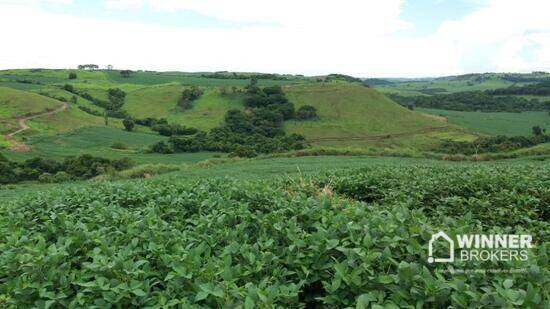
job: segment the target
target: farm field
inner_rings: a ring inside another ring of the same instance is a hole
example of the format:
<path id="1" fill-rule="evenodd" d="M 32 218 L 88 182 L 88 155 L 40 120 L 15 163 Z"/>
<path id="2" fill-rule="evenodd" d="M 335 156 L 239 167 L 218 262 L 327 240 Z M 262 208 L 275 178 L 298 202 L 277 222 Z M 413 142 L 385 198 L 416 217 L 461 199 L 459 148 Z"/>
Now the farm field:
<path id="1" fill-rule="evenodd" d="M 402 107 L 375 90 L 356 84 L 339 81 L 318 83 L 307 77 L 289 77 L 285 80 L 258 80 L 259 86 L 283 85 L 284 92 L 297 109 L 304 105 L 310 105 L 318 109 L 320 118 L 314 121 L 286 121 L 284 128 L 286 132 L 304 135 L 310 145 L 334 148 L 356 149 L 379 148 L 403 149 L 409 152 L 431 149 L 444 139 L 463 140 L 473 140 L 475 136 L 456 126 L 449 125 L 436 117 L 429 117 Z M 207 131 L 222 124 L 227 111 L 233 109 L 244 110 L 243 102 L 246 96 L 242 91 L 249 81 L 245 79 L 228 79 L 222 80 L 202 77 L 200 73 L 156 72 L 135 72 L 128 78 L 121 77 L 119 71 L 25 70 L 0 71 L 0 80 L 26 85 L 37 86 L 15 91 L 59 104 L 70 99 L 76 95 L 61 88 L 66 84 L 90 95 L 96 100 L 108 101 L 107 89 L 117 87 L 126 92 L 124 107 L 129 116 L 137 118 L 163 118 L 172 123 Z M 26 154 L 5 154 L 9 157 L 28 158 L 32 155 L 42 155 L 46 157 L 56 157 L 55 152 L 62 154 L 64 150 L 55 150 L 45 145 L 58 135 L 90 127 L 105 127 L 105 121 L 102 116 L 104 109 L 93 102 L 77 95 L 77 103 L 71 103 L 66 111 L 28 121 L 29 129 L 17 136 L 26 139 L 31 144 L 36 143 L 34 151 Z M 201 87 L 203 93 L 190 109 L 182 110 L 177 104 L 183 90 L 193 85 Z M 123 129 L 121 119 L 109 118 L 108 128 Z M 66 79 L 70 72 L 78 72 L 78 79 Z M 118 157 L 119 153 L 108 150 L 105 157 Z M 141 156 L 135 161 L 144 162 L 152 156 Z M 148 132 L 147 128 L 136 126 L 137 131 Z M 15 126 L 14 121 L 6 120 L 6 125 Z M 97 115 L 88 114 L 80 108 L 92 111 Z M 0 140 L 4 147 L 9 147 L 6 140 Z M 99 154 L 98 150 L 91 150 L 95 154 Z M 49 140 L 44 135 L 53 136 Z M 39 144 L 38 139 L 46 141 Z M 150 163 L 159 162 L 153 159 Z M 71 154 L 71 147 L 67 146 Z"/>
<path id="2" fill-rule="evenodd" d="M 0 52 L 0 309 L 129 308 L 160 309 L 373 309 L 550 308 L 550 65 L 548 51 L 550 1 L 453 1 L 431 0 L 281 2 L 277 1 L 0 0 L 0 25 L 4 47 Z"/>
<path id="3" fill-rule="evenodd" d="M 449 123 L 463 127 L 482 134 L 497 135 L 520 136 L 518 135 L 528 136 L 532 135 L 532 127 L 538 125 L 550 131 L 550 115 L 546 112 L 523 112 L 519 113 L 499 112 L 479 112 L 455 111 L 436 109 L 416 108 L 417 111 L 421 112 L 445 117 Z"/>
<path id="4" fill-rule="evenodd" d="M 32 147 L 30 151 L 26 152 L 6 152 L 5 156 L 10 159 L 20 161 L 37 157 L 59 160 L 67 156 L 76 156 L 84 154 L 89 154 L 110 159 L 130 158 L 138 164 L 153 163 L 172 164 L 193 163 L 207 159 L 213 156 L 216 153 L 193 153 L 165 155 L 144 153 L 144 150 L 150 145 L 156 142 L 168 139 L 157 134 L 140 132 L 127 132 L 119 129 L 103 127 L 85 127 L 67 133 L 63 133 L 55 135 L 38 135 L 29 137 L 26 142 Z"/>
<path id="5" fill-rule="evenodd" d="M 362 308 L 373 306 L 399 307 L 414 304 L 430 307 L 475 307 L 490 305 L 547 308 L 549 300 L 548 223 L 545 217 L 549 193 L 548 165 L 543 163 L 431 165 L 391 163 L 391 159 L 364 168 L 274 179 L 254 180 L 212 177 L 188 178 L 175 174 L 148 180 L 94 183 L 51 187 L 48 193 L 39 191 L 5 199 L 0 206 L 0 238 L 4 244 L 0 253 L 0 265 L 4 273 L 0 290 L 2 304 L 6 306 L 152 306 L 160 304 L 203 307 L 323 306 L 338 307 L 358 306 Z M 453 265 L 428 263 L 426 246 L 432 234 L 440 230 L 448 231 L 452 237 L 460 231 L 484 233 L 530 233 L 536 245 L 529 252 L 529 261 L 496 262 L 457 262 Z M 527 269 L 523 272 L 459 274 L 447 271 L 463 267 L 513 269 Z"/>

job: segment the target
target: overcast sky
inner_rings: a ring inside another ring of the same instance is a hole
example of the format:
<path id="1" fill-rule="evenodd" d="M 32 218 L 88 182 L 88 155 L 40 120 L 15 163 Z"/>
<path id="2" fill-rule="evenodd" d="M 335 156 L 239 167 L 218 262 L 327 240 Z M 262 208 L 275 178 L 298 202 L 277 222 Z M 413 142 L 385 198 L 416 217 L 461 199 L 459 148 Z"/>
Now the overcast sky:
<path id="1" fill-rule="evenodd" d="M 15 68 L 72 68 L 84 63 L 93 63 L 104 67 L 110 64 L 119 69 L 142 69 L 166 71 L 217 71 L 221 70 L 288 73 L 311 75 L 341 73 L 364 77 L 416 77 L 448 75 L 475 72 L 529 72 L 535 70 L 550 71 L 550 0 L 96 0 L 0 0 L 0 26 L 2 37 L 0 49 L 0 69 Z"/>

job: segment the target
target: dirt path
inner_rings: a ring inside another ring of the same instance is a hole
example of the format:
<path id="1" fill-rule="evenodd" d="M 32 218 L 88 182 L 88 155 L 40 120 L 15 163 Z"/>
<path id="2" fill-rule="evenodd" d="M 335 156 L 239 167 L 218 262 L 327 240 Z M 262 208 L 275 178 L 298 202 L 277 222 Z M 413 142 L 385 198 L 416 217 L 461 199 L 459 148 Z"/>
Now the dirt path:
<path id="1" fill-rule="evenodd" d="M 36 118 L 50 115 L 58 113 L 63 111 L 68 108 L 68 103 L 63 102 L 61 106 L 55 109 L 44 112 L 26 116 L 17 117 L 19 129 L 16 130 L 5 135 L 6 139 L 12 144 L 11 150 L 21 152 L 30 151 L 30 146 L 18 141 L 14 136 L 30 128 L 29 127 L 26 122 L 27 121 Z"/>

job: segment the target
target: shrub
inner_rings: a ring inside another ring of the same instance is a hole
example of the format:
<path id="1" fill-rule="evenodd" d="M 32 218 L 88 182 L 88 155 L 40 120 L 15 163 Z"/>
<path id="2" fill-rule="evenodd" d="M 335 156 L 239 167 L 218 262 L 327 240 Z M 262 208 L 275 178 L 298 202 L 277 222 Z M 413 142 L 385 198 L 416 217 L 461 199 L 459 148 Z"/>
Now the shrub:
<path id="1" fill-rule="evenodd" d="M 151 128 L 152 130 L 157 132 L 161 135 L 165 136 L 190 135 L 197 134 L 198 130 L 194 128 L 182 126 L 178 124 L 156 124 Z"/>
<path id="2" fill-rule="evenodd" d="M 256 151 L 252 147 L 248 146 L 238 146 L 235 151 L 230 154 L 230 156 L 234 156 L 244 158 L 249 158 L 256 157 L 257 155 Z"/>
<path id="3" fill-rule="evenodd" d="M 52 181 L 56 183 L 59 183 L 68 182 L 72 180 L 72 178 L 68 173 L 61 171 L 60 171 L 53 176 Z"/>
<path id="4" fill-rule="evenodd" d="M 54 181 L 52 174 L 48 173 L 43 173 L 38 177 L 38 181 L 42 183 L 53 183 Z"/>
<path id="5" fill-rule="evenodd" d="M 70 74 L 69 72 L 68 79 L 77 79 L 77 74 L 73 72 L 71 72 Z"/>
<path id="6" fill-rule="evenodd" d="M 72 93 L 75 92 L 74 86 L 70 84 L 65 84 L 63 87 L 64 90 Z"/>
<path id="7" fill-rule="evenodd" d="M 128 149 L 128 145 L 122 142 L 114 142 L 111 146 L 112 149 L 124 150 Z"/>
<path id="8" fill-rule="evenodd" d="M 129 132 L 133 130 L 135 126 L 135 122 L 131 119 L 124 119 L 123 122 L 124 127 L 126 131 L 130 131 Z"/>
<path id="9" fill-rule="evenodd" d="M 150 149 L 151 152 L 156 153 L 169 154 L 174 153 L 174 151 L 172 147 L 165 142 L 163 141 L 156 143 L 151 146 Z"/>
<path id="10" fill-rule="evenodd" d="M 301 120 L 305 120 L 318 119 L 317 110 L 316 108 L 310 105 L 304 105 L 300 107 L 296 113 L 296 118 Z"/>

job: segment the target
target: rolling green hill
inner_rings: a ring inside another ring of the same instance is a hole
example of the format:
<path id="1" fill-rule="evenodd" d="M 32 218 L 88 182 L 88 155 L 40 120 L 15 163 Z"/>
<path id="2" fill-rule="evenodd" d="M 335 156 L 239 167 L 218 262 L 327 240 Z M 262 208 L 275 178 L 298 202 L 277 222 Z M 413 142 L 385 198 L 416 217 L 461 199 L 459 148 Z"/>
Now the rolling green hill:
<path id="1" fill-rule="evenodd" d="M 106 101 L 108 88 L 119 88 L 127 92 L 123 108 L 131 116 L 137 118 L 165 118 L 170 122 L 207 131 L 220 125 L 229 109 L 243 109 L 244 93 L 240 91 L 249 81 L 234 73 L 216 73 L 212 74 L 171 72 L 134 72 L 128 77 L 121 76 L 119 71 L 45 70 L 44 69 L 0 71 L 0 95 L 7 96 L 14 93 L 24 97 L 33 98 L 31 106 L 15 103 L 0 110 L 8 120 L 17 115 L 43 110 L 62 103 L 56 100 L 69 101 L 74 94 L 63 90 L 63 85 L 70 84 L 81 92 L 86 92 L 94 98 Z M 320 82 L 316 79 L 298 76 L 271 76 L 275 79 L 258 79 L 258 86 L 282 85 L 286 95 L 297 109 L 304 105 L 313 105 L 318 111 L 319 119 L 304 121 L 290 120 L 285 122 L 285 130 L 289 133 L 303 134 L 312 147 L 356 149 L 384 148 L 415 150 L 427 150 L 434 147 L 443 139 L 472 140 L 475 136 L 442 118 L 407 109 L 397 104 L 377 89 L 366 87 L 360 84 L 337 80 Z M 102 108 L 79 96 L 76 104 L 71 103 L 67 109 L 62 112 L 33 119 L 28 121 L 29 130 L 19 134 L 17 138 L 26 138 L 29 144 L 36 143 L 33 154 L 38 154 L 41 149 L 49 153 L 44 143 L 39 143 L 33 136 L 68 134 L 78 129 L 85 129 L 75 137 L 88 138 L 83 132 L 89 129 L 90 134 L 109 134 L 88 128 L 105 127 L 103 117 L 91 115 L 81 110 L 79 106 L 100 114 L 104 113 Z M 194 101 L 190 109 L 182 110 L 177 104 L 183 90 L 192 85 L 200 87 L 204 93 L 198 100 Z M 109 127 L 121 131 L 123 127 L 120 119 L 109 118 Z M 80 144 L 72 138 L 63 147 L 74 150 Z M 151 133 L 148 128 L 137 126 L 136 131 L 144 133 Z M 76 79 L 67 78 L 70 72 L 78 73 Z"/>
<path id="2" fill-rule="evenodd" d="M 218 126 L 223 119 L 226 111 L 230 109 L 241 109 L 243 105 L 243 97 L 238 94 L 232 94 L 222 95 L 217 88 L 205 88 L 204 93 L 197 101 L 193 102 L 193 108 L 184 111 L 177 107 L 177 102 L 180 96 L 184 86 L 176 84 L 168 84 L 170 85 L 155 86 L 143 88 L 130 92 L 126 100 L 125 109 L 133 116 L 139 118 L 153 117 L 158 118 L 165 118 L 170 122 L 174 122 L 204 130 L 207 130 Z"/>
<path id="3" fill-rule="evenodd" d="M 352 147 L 370 145 L 410 145 L 416 142 L 428 144 L 430 140 L 444 133 L 447 138 L 449 133 L 459 135 L 465 135 L 444 121 L 433 117 L 429 117 L 402 107 L 374 89 L 355 84 L 345 83 L 334 83 L 332 84 L 318 84 L 293 86 L 284 88 L 288 97 L 298 108 L 303 105 L 311 105 L 317 108 L 320 119 L 315 121 L 290 121 L 286 124 L 286 128 L 289 132 L 302 134 L 315 144 Z"/>
<path id="4" fill-rule="evenodd" d="M 14 118 L 27 115 L 41 112 L 57 107 L 61 104 L 56 100 L 33 93 L 14 89 L 5 87 L 0 87 L 0 119 Z"/>

